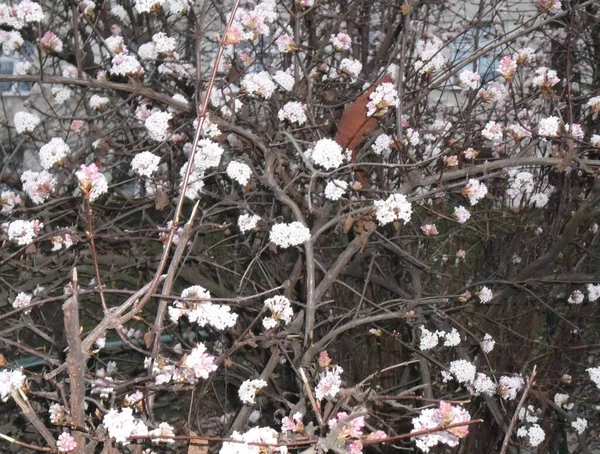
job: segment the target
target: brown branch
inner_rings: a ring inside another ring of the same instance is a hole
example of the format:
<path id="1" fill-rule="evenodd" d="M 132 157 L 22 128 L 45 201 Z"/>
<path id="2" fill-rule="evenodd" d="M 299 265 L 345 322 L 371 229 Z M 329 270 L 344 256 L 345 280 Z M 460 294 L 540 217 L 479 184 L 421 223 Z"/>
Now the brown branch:
<path id="1" fill-rule="evenodd" d="M 66 361 L 68 367 L 70 394 L 70 410 L 73 423 L 79 427 L 85 427 L 84 401 L 86 390 L 86 386 L 85 377 L 87 356 L 82 348 L 82 344 L 80 334 L 80 329 L 78 299 L 78 279 L 76 267 L 73 269 L 72 290 L 72 296 L 64 303 L 63 307 L 65 327 L 65 332 L 69 348 L 69 352 Z M 85 438 L 81 432 L 75 432 L 75 437 L 78 448 L 75 452 L 79 452 L 85 444 Z"/>

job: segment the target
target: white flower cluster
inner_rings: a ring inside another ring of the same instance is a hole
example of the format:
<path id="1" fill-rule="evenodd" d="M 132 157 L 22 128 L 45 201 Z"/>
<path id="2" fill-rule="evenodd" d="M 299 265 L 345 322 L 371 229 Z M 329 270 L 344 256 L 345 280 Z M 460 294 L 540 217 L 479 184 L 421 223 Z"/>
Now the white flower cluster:
<path id="1" fill-rule="evenodd" d="M 341 384 L 341 374 L 343 373 L 343 369 L 339 366 L 334 366 L 329 368 L 323 373 L 320 374 L 319 382 L 315 388 L 315 396 L 318 401 L 328 396 L 334 398 L 340 390 Z"/>
<path id="2" fill-rule="evenodd" d="M 476 377 L 472 385 L 468 385 L 470 392 L 475 395 L 479 395 L 483 394 L 491 396 L 496 393 L 496 385 L 492 379 L 486 375 L 482 373 L 477 373 Z"/>
<path id="3" fill-rule="evenodd" d="M 350 58 L 344 58 L 340 63 L 340 70 L 341 74 L 346 75 L 351 78 L 352 83 L 356 81 L 359 75 L 362 70 L 362 63 L 358 60 Z"/>
<path id="4" fill-rule="evenodd" d="M 181 296 L 182 300 L 177 300 L 168 309 L 169 317 L 176 322 L 183 316 L 187 317 L 190 323 L 194 323 L 201 327 L 209 325 L 218 330 L 222 330 L 234 326 L 237 321 L 238 314 L 231 313 L 231 307 L 224 305 L 214 304 L 210 302 L 211 294 L 201 286 L 197 285 L 183 289 Z"/>
<path id="5" fill-rule="evenodd" d="M 458 223 L 463 224 L 467 222 L 470 219 L 471 215 L 470 211 L 468 210 L 463 206 L 459 206 L 454 208 L 454 212 L 452 216 Z"/>
<path id="6" fill-rule="evenodd" d="M 451 362 L 449 368 L 450 373 L 454 376 L 459 383 L 463 383 L 468 384 L 472 383 L 475 379 L 476 369 L 475 365 L 466 360 L 460 359 L 462 360 L 456 360 Z"/>
<path id="7" fill-rule="evenodd" d="M 245 380 L 241 385 L 238 391 L 238 394 L 242 402 L 247 405 L 254 405 L 255 401 L 256 394 L 263 388 L 267 386 L 267 382 L 261 379 L 257 379 L 253 380 Z"/>
<path id="8" fill-rule="evenodd" d="M 73 96 L 73 92 L 70 88 L 62 86 L 54 86 L 51 90 L 51 94 L 55 101 L 56 105 L 62 105 L 69 100 Z"/>
<path id="9" fill-rule="evenodd" d="M 330 42 L 331 42 L 335 50 L 339 52 L 345 51 L 350 49 L 352 42 L 351 38 L 348 34 L 339 32 L 337 35 L 331 34 L 330 38 Z"/>
<path id="10" fill-rule="evenodd" d="M 534 176 L 530 172 L 522 171 L 511 170 L 509 173 L 509 187 L 507 190 L 507 194 L 511 197 L 516 197 L 522 194 L 528 194 L 532 193 L 535 187 Z"/>
<path id="11" fill-rule="evenodd" d="M 172 118 L 172 114 L 168 112 L 165 112 L 157 110 L 149 115 L 145 122 L 145 126 L 147 130 L 149 136 L 153 139 L 157 141 L 164 141 L 168 134 L 169 126 L 169 122 Z"/>
<path id="12" fill-rule="evenodd" d="M 54 164 L 59 163 L 70 154 L 70 148 L 66 142 L 61 138 L 53 138 L 46 144 L 41 147 L 39 153 L 41 166 L 48 171 Z"/>
<path id="13" fill-rule="evenodd" d="M 324 192 L 326 198 L 333 201 L 337 201 L 343 196 L 346 191 L 348 187 L 348 183 L 342 180 L 337 180 L 337 179 L 327 183 Z"/>
<path id="14" fill-rule="evenodd" d="M 290 74 L 284 71 L 278 70 L 273 77 L 276 83 L 280 85 L 285 91 L 290 91 L 294 88 L 295 81 L 294 77 Z"/>
<path id="15" fill-rule="evenodd" d="M 378 85 L 374 92 L 369 95 L 369 101 L 366 106 L 367 110 L 367 116 L 370 117 L 372 116 L 379 117 L 386 115 L 391 107 L 397 107 L 399 103 L 398 93 L 393 83 L 383 83 Z"/>
<path id="16" fill-rule="evenodd" d="M 240 433 L 236 431 L 232 433 L 231 438 L 239 442 L 224 442 L 218 454 L 271 454 L 275 451 L 280 451 L 284 454 L 283 448 L 274 448 L 270 446 L 260 446 L 260 443 L 271 445 L 276 445 L 278 442 L 278 434 L 274 429 L 267 427 L 254 427 L 244 433 Z M 244 443 L 239 443 L 243 441 Z"/>
<path id="17" fill-rule="evenodd" d="M 459 85 L 467 89 L 471 89 L 475 90 L 479 88 L 480 76 L 478 73 L 468 70 L 462 70 L 458 77 L 459 79 Z"/>
<path id="18" fill-rule="evenodd" d="M 439 408 L 431 408 L 423 409 L 418 417 L 412 419 L 413 427 L 412 432 L 417 432 L 432 429 L 463 422 L 468 422 L 471 418 L 469 412 L 458 406 L 452 406 L 450 403 L 442 401 Z M 415 443 L 418 448 L 424 452 L 429 452 L 431 447 L 437 446 L 439 444 L 445 444 L 451 447 L 455 447 L 459 444 L 459 440 L 467 435 L 469 431 L 467 425 L 445 430 L 435 431 L 429 434 L 421 435 L 415 437 Z"/>
<path id="19" fill-rule="evenodd" d="M 477 294 L 481 303 L 486 304 L 490 302 L 493 298 L 493 292 L 487 287 L 485 286 L 481 288 Z"/>
<path id="20" fill-rule="evenodd" d="M 156 45 L 153 41 L 145 43 L 139 46 L 137 53 L 140 59 L 145 60 L 156 60 L 158 57 L 158 53 L 156 49 Z"/>
<path id="21" fill-rule="evenodd" d="M 33 114 L 27 112 L 21 111 L 15 114 L 14 119 L 14 123 L 16 132 L 20 134 L 24 132 L 32 132 L 40 123 L 39 117 Z"/>
<path id="22" fill-rule="evenodd" d="M 242 233 L 245 233 L 254 229 L 255 229 L 258 223 L 261 219 L 260 216 L 256 215 L 247 214 L 243 214 L 238 217 L 238 221 L 237 223 L 239 228 Z"/>
<path id="23" fill-rule="evenodd" d="M 95 94 L 90 97 L 89 103 L 90 107 L 94 109 L 99 111 L 103 111 L 108 103 L 111 101 L 108 97 L 105 97 Z"/>
<path id="24" fill-rule="evenodd" d="M 533 447 L 537 447 L 542 443 L 545 438 L 545 434 L 542 428 L 538 424 L 534 424 L 528 428 L 524 427 L 520 427 L 517 431 L 517 436 L 521 438 L 528 437 L 529 444 Z"/>
<path id="25" fill-rule="evenodd" d="M 486 125 L 481 134 L 485 138 L 495 143 L 501 142 L 503 137 L 503 131 L 502 126 L 498 123 L 494 121 L 489 121 Z"/>
<path id="26" fill-rule="evenodd" d="M 278 119 L 281 121 L 287 120 L 291 123 L 295 123 L 299 126 L 303 125 L 307 121 L 306 108 L 305 104 L 300 102 L 290 101 L 281 108 L 278 113 Z"/>
<path id="27" fill-rule="evenodd" d="M 223 148 L 217 143 L 209 139 L 201 139 L 198 143 L 198 148 L 194 160 L 194 167 L 196 171 L 204 171 L 214 167 L 218 167 L 224 152 Z"/>
<path id="28" fill-rule="evenodd" d="M 557 77 L 557 72 L 546 67 L 541 67 L 535 70 L 536 76 L 532 79 L 532 84 L 534 87 L 538 87 L 544 90 L 548 90 L 560 82 L 560 78 Z"/>
<path id="29" fill-rule="evenodd" d="M 251 96 L 261 96 L 265 99 L 269 99 L 272 95 L 276 88 L 276 87 L 267 71 L 261 71 L 263 72 L 249 74 L 244 77 L 241 83 L 242 88 Z"/>
<path id="30" fill-rule="evenodd" d="M 158 165 L 160 161 L 160 157 L 155 155 L 148 151 L 147 151 L 136 154 L 132 160 L 131 164 L 132 170 L 140 176 L 151 177 L 153 173 L 158 170 Z"/>
<path id="31" fill-rule="evenodd" d="M 482 199 L 486 196 L 488 192 L 487 188 L 484 184 L 479 181 L 475 179 L 470 179 L 467 185 L 463 188 L 461 192 L 463 196 L 469 198 L 470 205 L 475 205 Z"/>
<path id="32" fill-rule="evenodd" d="M 310 240 L 311 235 L 310 230 L 299 221 L 296 221 L 288 224 L 284 223 L 275 224 L 271 229 L 270 236 L 270 241 L 279 247 L 286 248 L 304 243 Z"/>
<path id="33" fill-rule="evenodd" d="M 158 428 L 152 430 L 148 432 L 148 436 L 149 435 L 157 437 L 152 439 L 152 442 L 156 444 L 174 444 L 175 440 L 171 437 L 175 437 L 174 429 L 171 425 L 165 422 L 159 424 Z"/>
<path id="34" fill-rule="evenodd" d="M 107 37 L 104 42 L 109 51 L 113 54 L 126 53 L 128 52 L 126 45 L 125 47 L 123 36 L 114 35 L 113 36 Z"/>
<path id="35" fill-rule="evenodd" d="M 420 59 L 415 62 L 415 69 L 422 73 L 431 73 L 440 70 L 446 62 L 446 58 L 443 56 L 442 51 L 443 43 L 441 39 L 436 36 L 431 36 L 430 38 L 423 40 L 419 40 L 416 45 L 416 51 Z"/>
<path id="36" fill-rule="evenodd" d="M 482 99 L 482 101 L 486 103 L 503 102 L 507 99 L 508 91 L 504 84 L 497 82 L 491 82 L 482 87 L 478 92 L 478 97 Z"/>
<path id="37" fill-rule="evenodd" d="M 394 221 L 403 220 L 406 224 L 411 220 L 412 210 L 411 204 L 403 194 L 391 194 L 385 201 L 381 200 L 374 201 L 374 205 L 376 209 L 376 217 L 380 225 L 385 225 Z"/>
<path id="38" fill-rule="evenodd" d="M 271 316 L 263 318 L 263 326 L 268 330 L 277 327 L 282 320 L 287 326 L 293 317 L 293 311 L 289 299 L 284 296 L 277 295 L 264 301 L 265 308 L 271 311 Z"/>
<path id="39" fill-rule="evenodd" d="M 133 55 L 129 55 L 124 53 L 120 53 L 115 55 L 112 59 L 112 65 L 109 71 L 111 74 L 121 76 L 139 76 L 145 72 L 138 60 Z"/>
<path id="40" fill-rule="evenodd" d="M 570 296 L 569 295 L 568 302 L 569 304 L 578 305 L 582 303 L 583 303 L 585 297 L 583 293 L 579 290 L 574 290 Z"/>
<path id="41" fill-rule="evenodd" d="M 386 134 L 380 134 L 372 145 L 371 147 L 374 153 L 378 155 L 391 151 L 391 146 L 393 142 L 390 136 Z"/>
<path id="42" fill-rule="evenodd" d="M 489 353 L 494 349 L 495 345 L 495 341 L 491 335 L 487 333 L 486 333 L 483 339 L 480 344 L 481 347 L 484 353 L 488 354 Z"/>
<path id="43" fill-rule="evenodd" d="M 23 387 L 25 383 L 25 377 L 21 370 L 15 370 L 11 371 L 6 369 L 0 371 L 0 399 L 4 402 L 6 402 L 12 391 L 17 391 Z"/>
<path id="44" fill-rule="evenodd" d="M 428 330 L 423 326 L 421 326 L 420 346 L 419 348 L 424 351 L 434 348 L 438 345 L 440 338 L 445 340 L 443 346 L 448 347 L 453 347 L 459 345 L 461 341 L 460 333 L 454 327 L 450 332 L 446 332 L 439 330 L 432 332 Z"/>
<path id="45" fill-rule="evenodd" d="M 13 308 L 17 309 L 28 306 L 31 302 L 32 298 L 32 294 L 27 294 L 23 292 L 20 292 L 13 301 L 12 304 Z M 25 314 L 28 314 L 32 311 L 30 310 L 26 310 L 22 312 Z"/>
<path id="46" fill-rule="evenodd" d="M 538 124 L 538 134 L 543 137 L 558 137 L 560 133 L 561 118 L 555 116 L 551 116 L 546 118 L 541 119 Z"/>
<path id="47" fill-rule="evenodd" d="M 21 175 L 21 180 L 23 185 L 23 189 L 31 199 L 34 204 L 42 204 L 50 195 L 50 194 L 54 189 L 56 184 L 56 180 L 48 171 L 44 170 L 40 172 L 35 172 L 28 170 Z"/>
<path id="48" fill-rule="evenodd" d="M 324 138 L 316 142 L 314 148 L 307 150 L 307 154 L 314 163 L 328 170 L 336 169 L 343 164 L 344 156 L 342 148 L 335 140 Z"/>
<path id="49" fill-rule="evenodd" d="M 563 393 L 556 393 L 553 399 L 554 401 L 558 406 L 563 408 L 567 410 L 571 410 L 574 406 L 573 402 L 569 402 L 570 398 L 569 394 Z"/>
<path id="50" fill-rule="evenodd" d="M 7 229 L 7 233 L 9 240 L 18 245 L 23 246 L 27 246 L 33 242 L 43 227 L 43 224 L 36 220 L 31 221 L 17 220 L 10 223 Z"/>
<path id="51" fill-rule="evenodd" d="M 7 214 L 11 213 L 16 205 L 21 205 L 21 200 L 20 196 L 12 191 L 2 191 L 0 194 L 0 212 Z"/>
<path id="52" fill-rule="evenodd" d="M 586 370 L 590 376 L 590 379 L 595 383 L 598 388 L 600 388 L 600 367 L 593 367 L 595 368 L 590 368 L 586 369 Z"/>
<path id="53" fill-rule="evenodd" d="M 586 288 L 588 299 L 590 302 L 594 302 L 600 298 L 600 284 L 588 284 L 587 283 Z"/>
<path id="54" fill-rule="evenodd" d="M 176 46 L 176 42 L 175 38 L 169 37 L 163 32 L 159 32 L 152 36 L 152 40 L 154 43 L 156 52 L 160 53 L 169 54 L 175 51 Z"/>
<path id="55" fill-rule="evenodd" d="M 571 422 L 571 426 L 574 428 L 577 433 L 581 435 L 587 429 L 587 425 L 588 423 L 586 419 L 579 417 L 576 420 Z"/>
<path id="56" fill-rule="evenodd" d="M 148 434 L 148 427 L 141 421 L 133 417 L 133 408 L 122 408 L 120 411 L 113 408 L 103 417 L 103 424 L 108 433 L 109 437 L 114 438 L 116 442 L 126 445 L 129 443 L 128 438 L 131 436 L 142 436 Z"/>
<path id="57" fill-rule="evenodd" d="M 513 400 L 516 398 L 517 394 L 524 386 L 524 381 L 522 377 L 516 375 L 511 377 L 507 376 L 502 376 L 499 381 L 498 390 L 499 395 L 505 400 Z"/>
<path id="58" fill-rule="evenodd" d="M 41 6 L 37 3 L 27 0 L 22 0 L 21 2 L 13 7 L 5 4 L 0 4 L 0 25 L 5 25 L 12 28 L 21 29 L 29 24 L 43 21 L 44 15 Z"/>
<path id="59" fill-rule="evenodd" d="M 227 175 L 233 180 L 237 181 L 240 185 L 245 186 L 247 185 L 252 175 L 250 167 L 246 164 L 241 162 L 235 161 L 231 161 L 228 165 L 226 171 Z"/>

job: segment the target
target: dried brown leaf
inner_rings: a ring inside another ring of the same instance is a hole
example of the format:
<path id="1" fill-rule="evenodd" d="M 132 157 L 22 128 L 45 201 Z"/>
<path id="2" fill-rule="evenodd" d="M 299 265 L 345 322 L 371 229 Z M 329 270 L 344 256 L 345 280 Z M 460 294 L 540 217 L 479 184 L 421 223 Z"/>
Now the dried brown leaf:
<path id="1" fill-rule="evenodd" d="M 170 200 L 167 194 L 163 191 L 158 190 L 153 193 L 152 199 L 155 201 L 155 208 L 157 211 L 161 211 L 166 208 L 170 205 Z"/>

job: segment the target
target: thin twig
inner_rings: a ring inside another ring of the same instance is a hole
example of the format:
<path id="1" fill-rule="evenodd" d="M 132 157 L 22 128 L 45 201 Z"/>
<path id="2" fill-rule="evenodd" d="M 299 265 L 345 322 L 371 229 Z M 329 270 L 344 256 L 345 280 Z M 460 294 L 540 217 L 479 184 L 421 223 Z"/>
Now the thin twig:
<path id="1" fill-rule="evenodd" d="M 536 366 L 534 366 L 532 373 L 528 379 L 526 387 L 521 398 L 512 418 L 511 422 L 508 428 L 503 442 L 502 447 L 500 454 L 505 454 L 508 448 L 508 445 L 512 436 L 512 433 L 517 423 L 518 417 L 521 409 L 525 403 L 529 393 L 533 385 L 536 374 Z"/>

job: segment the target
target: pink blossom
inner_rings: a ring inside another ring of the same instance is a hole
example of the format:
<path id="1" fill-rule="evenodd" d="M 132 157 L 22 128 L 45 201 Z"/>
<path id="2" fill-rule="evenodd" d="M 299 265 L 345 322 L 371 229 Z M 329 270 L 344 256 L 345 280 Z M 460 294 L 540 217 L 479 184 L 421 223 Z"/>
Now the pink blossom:
<path id="1" fill-rule="evenodd" d="M 40 40 L 40 44 L 43 50 L 49 53 L 60 53 L 63 49 L 63 44 L 61 40 L 51 31 L 47 31 L 44 35 Z"/>
<path id="2" fill-rule="evenodd" d="M 324 368 L 330 365 L 332 361 L 328 354 L 329 353 L 325 350 L 320 352 L 318 361 L 320 368 Z"/>
<path id="3" fill-rule="evenodd" d="M 398 93 L 393 83 L 384 83 L 376 87 L 375 91 L 369 95 L 369 102 L 367 105 L 367 116 L 383 117 L 388 111 L 390 107 L 395 107 L 399 105 Z"/>
<path id="4" fill-rule="evenodd" d="M 295 52 L 299 49 L 297 44 L 294 41 L 292 37 L 287 33 L 282 33 L 275 42 L 276 45 L 279 51 L 285 53 L 290 53 Z"/>
<path id="5" fill-rule="evenodd" d="M 349 50 L 352 42 L 351 38 L 348 34 L 344 33 L 338 33 L 337 35 L 331 34 L 330 41 L 336 51 L 344 51 Z"/>
<path id="6" fill-rule="evenodd" d="M 497 71 L 509 82 L 511 82 L 517 69 L 517 62 L 509 56 L 504 56 L 500 61 L 499 66 Z"/>
<path id="7" fill-rule="evenodd" d="M 76 133 L 80 133 L 82 130 L 84 123 L 82 120 L 74 120 L 71 122 L 70 129 L 70 130 Z"/>
<path id="8" fill-rule="evenodd" d="M 181 365 L 191 370 L 196 378 L 208 378 L 211 372 L 215 371 L 217 367 L 214 363 L 216 358 L 206 352 L 206 348 L 203 343 L 199 343 L 191 352 L 191 353 L 184 358 Z"/>
<path id="9" fill-rule="evenodd" d="M 59 452 L 63 453 L 67 453 L 72 451 L 78 446 L 73 436 L 67 432 L 63 432 L 58 438 L 56 445 Z"/>
<path id="10" fill-rule="evenodd" d="M 75 173 L 79 182 L 80 188 L 84 196 L 89 198 L 91 202 L 95 201 L 99 196 L 107 192 L 108 186 L 106 179 L 103 174 L 100 173 L 97 165 L 93 163 L 89 165 L 81 165 L 80 170 Z"/>

